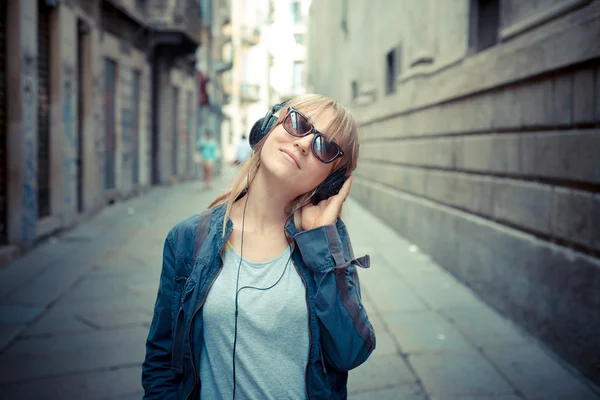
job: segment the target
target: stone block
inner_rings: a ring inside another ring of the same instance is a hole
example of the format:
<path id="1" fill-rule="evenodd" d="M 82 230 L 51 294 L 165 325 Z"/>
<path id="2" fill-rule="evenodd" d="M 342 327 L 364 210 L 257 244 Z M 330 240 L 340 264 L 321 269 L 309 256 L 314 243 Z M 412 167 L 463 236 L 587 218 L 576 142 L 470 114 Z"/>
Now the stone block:
<path id="1" fill-rule="evenodd" d="M 552 227 L 551 232 L 554 237 L 560 238 L 586 247 L 591 246 L 593 225 L 598 224 L 600 220 L 593 221 L 592 212 L 594 205 L 594 197 L 591 193 L 562 188 L 555 188 L 553 194 L 552 209 Z"/>
<path id="2" fill-rule="evenodd" d="M 536 344 L 504 346 L 485 348 L 484 353 L 502 374 L 528 399 L 542 400 L 559 399 L 598 400 L 598 396 L 589 389 L 584 383 L 547 354 Z"/>
<path id="3" fill-rule="evenodd" d="M 420 133 L 422 135 L 430 135 L 439 133 L 444 132 L 443 116 L 444 114 L 444 105 L 435 105 L 437 106 L 430 107 L 423 110 L 417 111 L 423 113 L 423 122 L 422 129 Z"/>
<path id="4" fill-rule="evenodd" d="M 398 312 L 382 314 L 391 333 L 395 338 L 402 352 L 407 354 L 429 352 L 435 352 L 453 350 L 469 350 L 473 348 L 465 339 L 461 333 L 454 328 L 451 324 L 436 313 L 432 311 L 425 311 L 421 312 Z"/>
<path id="5" fill-rule="evenodd" d="M 517 173 L 519 166 L 519 143 L 520 135 L 502 134 L 497 134 L 493 135 L 480 135 L 463 138 L 462 143 L 462 157 L 460 165 L 461 169 L 484 172 L 507 173 Z"/>
<path id="6" fill-rule="evenodd" d="M 496 370 L 477 352 L 473 351 L 414 355 L 408 358 L 426 390 L 432 398 L 443 398 L 455 396 L 476 397 L 503 395 L 512 395 L 514 391 Z"/>
<path id="7" fill-rule="evenodd" d="M 494 101 L 495 97 L 493 92 L 486 92 L 472 96 L 463 101 L 470 111 L 462 118 L 466 118 L 466 127 L 465 132 L 474 132 L 488 131 L 492 129 L 492 123 L 495 112 Z"/>
<path id="8" fill-rule="evenodd" d="M 533 81 L 527 83 L 518 90 L 517 95 L 517 103 L 521 109 L 520 117 L 521 117 L 519 126 L 529 128 L 539 126 L 543 126 L 548 124 L 548 118 L 552 110 L 552 106 L 551 102 L 552 96 L 552 79 L 544 78 Z"/>
<path id="9" fill-rule="evenodd" d="M 595 73 L 595 91 L 594 89 L 595 97 L 595 120 L 596 122 L 600 121 L 600 67 L 597 67 Z"/>
<path id="10" fill-rule="evenodd" d="M 573 121 L 576 125 L 578 124 L 593 123 L 595 115 L 594 104 L 594 89 L 595 85 L 594 74 L 594 69 L 590 68 L 585 69 L 574 72 L 573 77 Z"/>
<path id="11" fill-rule="evenodd" d="M 559 179 L 564 179 L 594 183 L 600 183 L 600 170 L 598 166 L 598 150 L 600 146 L 600 136 L 598 129 L 550 133 L 535 134 L 535 175 L 540 176 Z"/>
<path id="12" fill-rule="evenodd" d="M 551 126 L 571 126 L 573 119 L 573 77 L 572 72 L 567 72 L 556 76 L 553 80 L 553 90 L 551 98 L 551 105 L 550 112 L 547 119 Z"/>
<path id="13" fill-rule="evenodd" d="M 522 182 L 509 179 L 499 179 L 494 182 L 493 188 L 492 205 L 492 214 L 494 218 L 500 221 L 507 222 L 512 225 L 539 232 L 546 234 L 550 233 L 550 224 L 552 213 L 552 186 L 539 184 L 528 182 Z"/>
<path id="14" fill-rule="evenodd" d="M 524 105 L 519 102 L 520 93 L 527 90 L 527 86 L 522 86 L 526 84 L 521 84 L 521 86 L 513 86 L 500 89 L 493 92 L 494 113 L 492 115 L 492 128 L 496 130 L 502 130 L 513 129 L 519 125 Z"/>
<path id="15" fill-rule="evenodd" d="M 382 356 L 369 358 L 365 363 L 350 372 L 348 382 L 348 392 L 351 393 L 397 386 L 407 384 L 416 384 L 417 379 L 412 373 L 404 361 L 400 356 Z"/>
<path id="16" fill-rule="evenodd" d="M 435 201 L 444 203 L 451 204 L 451 200 L 449 197 L 451 191 L 450 188 L 450 183 L 451 175 L 440 171 L 429 171 L 427 175 L 427 184 L 425 192 L 426 196 L 430 199 Z"/>
<path id="17" fill-rule="evenodd" d="M 471 178 L 469 189 L 469 196 L 471 200 L 469 208 L 471 210 L 475 213 L 486 216 L 491 214 L 493 194 L 493 178 L 475 176 Z"/>
<path id="18" fill-rule="evenodd" d="M 590 243 L 590 247 L 598 251 L 600 250 L 600 223 L 592 223 L 591 228 L 591 233 L 590 237 L 591 241 Z M 600 221 L 600 195 L 594 195 L 592 203 L 592 210 L 590 216 L 590 221 Z"/>

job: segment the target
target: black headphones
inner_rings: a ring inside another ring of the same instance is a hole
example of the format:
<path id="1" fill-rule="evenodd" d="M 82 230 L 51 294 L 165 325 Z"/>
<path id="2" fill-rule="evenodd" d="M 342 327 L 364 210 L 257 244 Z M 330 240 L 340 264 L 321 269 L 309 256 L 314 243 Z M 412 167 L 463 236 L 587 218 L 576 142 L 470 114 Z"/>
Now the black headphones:
<path id="1" fill-rule="evenodd" d="M 275 114 L 284 107 L 290 100 L 286 100 L 273 106 L 271 110 L 262 118 L 256 121 L 251 129 L 249 137 L 249 143 L 253 151 L 258 143 L 265 138 L 276 125 L 279 118 Z M 329 175 L 315 190 L 311 198 L 311 202 L 314 206 L 321 201 L 339 193 L 347 177 L 345 169 L 338 169 Z"/>

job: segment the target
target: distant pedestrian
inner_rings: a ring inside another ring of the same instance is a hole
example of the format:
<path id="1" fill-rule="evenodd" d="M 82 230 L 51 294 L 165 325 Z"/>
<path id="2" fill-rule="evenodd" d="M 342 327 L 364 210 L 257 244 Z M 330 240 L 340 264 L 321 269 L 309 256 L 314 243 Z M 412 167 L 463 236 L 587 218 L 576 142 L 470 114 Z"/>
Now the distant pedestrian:
<path id="1" fill-rule="evenodd" d="M 357 123 L 352 115 L 336 101 L 320 95 L 302 95 L 274 106 L 249 134 L 254 154 L 242 168 L 230 191 L 216 198 L 206 211 L 181 221 L 168 232 L 164 246 L 162 269 L 154 312 L 146 345 L 146 357 L 142 367 L 142 381 L 146 399 L 347 399 L 348 371 L 364 363 L 375 348 L 375 334 L 362 302 L 357 268 L 369 266 L 369 256 L 355 258 L 346 228 L 339 216 L 352 184 L 350 175 L 357 165 L 359 147 Z"/>
<path id="2" fill-rule="evenodd" d="M 212 180 L 213 170 L 215 162 L 219 159 L 220 154 L 218 144 L 213 137 L 212 132 L 208 131 L 203 139 L 197 141 L 196 148 L 200 155 L 203 164 L 204 170 L 204 178 L 205 188 L 212 188 Z"/>
<path id="3" fill-rule="evenodd" d="M 242 164 L 249 160 L 252 153 L 252 149 L 245 134 L 243 134 L 237 146 L 236 153 L 236 157 L 235 164 L 237 165 Z"/>

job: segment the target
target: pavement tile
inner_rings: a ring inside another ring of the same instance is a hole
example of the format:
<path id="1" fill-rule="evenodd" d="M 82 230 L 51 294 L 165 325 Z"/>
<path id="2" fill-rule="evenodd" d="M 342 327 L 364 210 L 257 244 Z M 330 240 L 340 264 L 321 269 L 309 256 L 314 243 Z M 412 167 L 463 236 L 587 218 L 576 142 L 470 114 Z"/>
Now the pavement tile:
<path id="1" fill-rule="evenodd" d="M 73 301 L 65 298 L 59 300 L 49 312 L 55 315 L 71 316 L 76 315 L 86 315 L 107 312 L 117 312 L 121 310 L 136 308 L 141 308 L 153 310 L 156 293 L 150 302 L 147 299 L 129 291 L 124 291 L 123 296 L 98 299 Z"/>
<path id="2" fill-rule="evenodd" d="M 381 389 L 371 390 L 363 392 L 349 394 L 348 399 L 351 400 L 371 400 L 375 399 L 380 400 L 428 400 L 426 395 L 418 385 L 413 385 L 410 384 Z"/>
<path id="3" fill-rule="evenodd" d="M 468 343 L 461 333 L 447 321 L 438 314 L 432 311 L 425 311 L 423 312 L 393 312 L 381 314 L 400 347 L 403 353 L 413 353 L 455 350 L 468 350 L 473 349 L 472 345 Z"/>
<path id="4" fill-rule="evenodd" d="M 522 344 L 527 343 L 530 339 L 516 326 L 512 322 L 498 314 L 489 307 L 482 306 L 478 307 L 461 308 L 442 310 L 441 313 L 449 319 L 457 329 L 471 341 L 478 346 L 483 347 L 490 345 L 503 344 Z"/>
<path id="5" fill-rule="evenodd" d="M 29 326 L 22 332 L 21 337 L 26 336 L 32 336 L 53 335 L 61 333 L 73 333 L 90 331 L 94 329 L 74 317 L 56 317 L 52 315 L 44 315 L 40 320 Z"/>
<path id="6" fill-rule="evenodd" d="M 412 373 L 404 361 L 400 356 L 389 356 L 370 357 L 364 364 L 350 372 L 348 382 L 348 393 L 366 390 L 383 388 L 412 383 L 416 383 L 417 378 Z"/>
<path id="7" fill-rule="evenodd" d="M 399 350 L 392 336 L 388 332 L 376 330 L 376 348 L 370 357 L 376 356 L 399 355 Z"/>
<path id="8" fill-rule="evenodd" d="M 376 307 L 379 312 L 402 311 L 423 311 L 428 309 L 427 304 L 416 295 L 411 288 L 402 282 L 398 282 L 392 285 L 388 283 L 379 283 L 376 290 L 369 291 L 369 297 L 371 301 Z"/>
<path id="9" fill-rule="evenodd" d="M 537 344 L 524 344 L 526 345 L 500 346 L 490 347 L 482 349 L 484 353 L 519 391 L 523 393 L 527 399 L 536 400 L 556 400 L 560 399 L 599 400 L 600 396 L 592 391 L 578 378 L 552 358 Z"/>
<path id="10" fill-rule="evenodd" d="M 14 339 L 15 339 L 24 328 L 24 326 L 20 325 L 0 325 L 0 351 L 6 347 Z"/>
<path id="11" fill-rule="evenodd" d="M 28 382 L 3 385 L 0 388 L 4 400 L 20 400 L 25 399 L 48 400 L 78 400 L 83 399 L 90 400 L 119 399 L 134 398 L 138 400 L 142 398 L 141 383 L 141 366 L 104 371 L 85 373 L 74 375 L 49 378 L 36 380 L 34 385 Z"/>
<path id="12" fill-rule="evenodd" d="M 63 375 L 96 371 L 96 370 L 126 366 L 141 365 L 145 355 L 145 341 L 139 340 L 133 342 L 111 346 L 80 348 L 76 350 L 67 350 L 59 352 L 28 354 L 21 354 L 10 356 L 1 356 L 0 361 L 0 384 L 34 380 L 40 378 L 58 377 Z"/>
<path id="13" fill-rule="evenodd" d="M 152 319 L 153 313 L 147 310 L 139 308 L 140 309 L 125 309 L 117 311 L 110 311 L 92 314 L 78 315 L 82 320 L 97 328 L 104 329 L 137 324 L 150 324 Z"/>
<path id="14" fill-rule="evenodd" d="M 0 324 L 6 325 L 11 324 L 26 324 L 31 322 L 37 318 L 45 309 L 42 307 L 32 307 L 13 305 L 0 305 Z"/>
<path id="15" fill-rule="evenodd" d="M 430 397 L 430 400 L 522 400 L 523 398 L 517 395 L 510 395 L 488 396 L 454 396 L 452 395 L 448 396 L 443 395 L 437 396 Z"/>
<path id="16" fill-rule="evenodd" d="M 138 342 L 145 343 L 148 333 L 148 329 L 144 327 L 128 327 L 126 328 L 58 335 L 50 337 L 19 339 L 0 356 L 0 361 L 6 357 L 22 355 L 40 355 L 58 353 L 71 350 L 73 351 L 94 348 L 104 348 L 124 344 L 136 343 Z"/>
<path id="17" fill-rule="evenodd" d="M 91 262 L 88 258 L 86 266 L 82 256 L 78 255 L 83 259 L 78 262 L 77 258 L 65 258 L 69 261 L 61 261 L 60 265 L 55 266 L 47 269 L 33 279 L 27 284 L 17 290 L 9 297 L 7 301 L 13 304 L 21 304 L 45 306 L 57 299 L 60 295 L 64 293 L 82 276 L 91 268 Z"/>
<path id="18" fill-rule="evenodd" d="M 432 397 L 457 396 L 477 396 L 510 395 L 514 394 L 514 390 L 496 371 L 480 353 L 473 351 L 413 355 L 409 356 L 409 361 L 419 377 L 425 389 Z"/>
<path id="19" fill-rule="evenodd" d="M 63 298 L 64 301 L 97 300 L 107 298 L 117 298 L 126 295 L 127 291 L 122 278 L 118 277 L 105 277 L 101 278 L 87 277 L 75 284 Z"/>
<path id="20" fill-rule="evenodd" d="M 387 332 L 387 328 L 383 321 L 379 316 L 378 313 L 374 312 L 372 308 L 367 308 L 367 311 L 369 319 L 374 329 L 377 336 L 379 336 L 379 333 Z"/>
<path id="21" fill-rule="evenodd" d="M 436 274 L 431 276 L 423 275 L 418 278 L 411 278 L 410 285 L 420 298 L 433 309 L 443 309 L 465 307 L 477 307 L 483 305 L 482 301 L 477 298 L 475 294 L 462 284 L 458 282 L 452 277 Z"/>

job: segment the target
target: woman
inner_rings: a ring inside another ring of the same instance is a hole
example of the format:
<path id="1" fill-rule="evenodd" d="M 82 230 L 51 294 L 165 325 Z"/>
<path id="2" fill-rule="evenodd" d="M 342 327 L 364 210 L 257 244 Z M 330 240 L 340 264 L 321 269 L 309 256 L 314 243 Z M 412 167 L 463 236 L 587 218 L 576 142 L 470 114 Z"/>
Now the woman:
<path id="1" fill-rule="evenodd" d="M 217 142 L 213 138 L 212 132 L 206 132 L 204 140 L 199 140 L 197 144 L 197 149 L 199 152 L 204 165 L 204 183 L 206 188 L 211 188 L 212 182 L 212 176 L 213 172 L 214 164 L 218 159 L 219 155 L 219 151 Z"/>
<path id="2" fill-rule="evenodd" d="M 249 139 L 255 153 L 242 169 L 231 190 L 215 200 L 208 211 L 180 222 L 168 233 L 164 248 L 163 265 L 155 311 L 147 342 L 147 353 L 143 368 L 144 399 L 236 399 L 346 399 L 347 371 L 363 363 L 375 348 L 375 334 L 362 305 L 356 266 L 369 267 L 369 256 L 354 259 L 346 228 L 338 216 L 350 189 L 352 178 L 347 179 L 339 191 L 329 191 L 332 175 L 348 175 L 355 169 L 358 155 L 357 124 L 351 115 L 335 101 L 319 95 L 304 95 L 274 107 L 266 118 L 256 123 Z"/>

